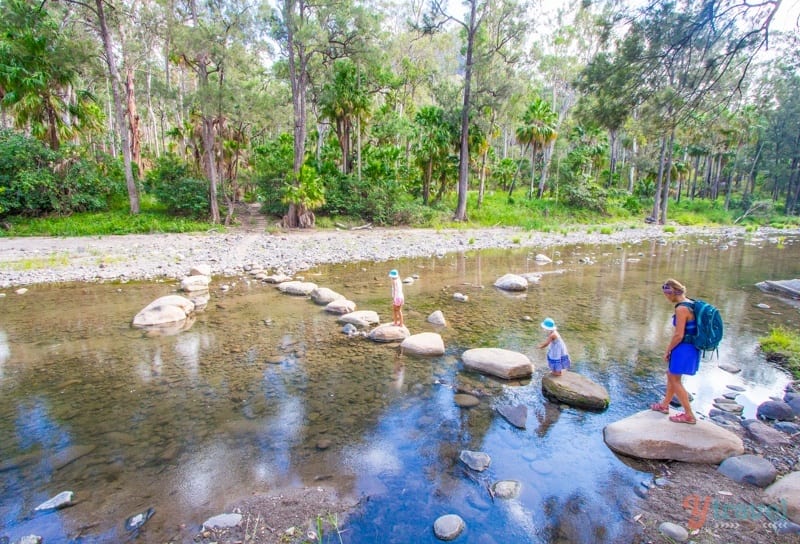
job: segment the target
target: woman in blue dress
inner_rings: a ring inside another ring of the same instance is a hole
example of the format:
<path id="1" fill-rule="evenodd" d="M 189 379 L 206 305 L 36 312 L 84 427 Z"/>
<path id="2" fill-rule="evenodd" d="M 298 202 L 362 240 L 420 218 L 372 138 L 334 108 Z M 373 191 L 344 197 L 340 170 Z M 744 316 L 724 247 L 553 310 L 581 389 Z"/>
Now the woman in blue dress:
<path id="1" fill-rule="evenodd" d="M 697 325 L 693 309 L 693 301 L 686 297 L 686 288 L 680 283 L 673 279 L 668 279 L 662 286 L 662 291 L 665 297 L 675 305 L 675 312 L 672 319 L 674 328 L 674 332 L 665 352 L 664 361 L 668 363 L 667 384 L 664 400 L 660 403 L 654 403 L 649 407 L 653 410 L 668 414 L 670 401 L 676 395 L 685 412 L 670 416 L 669 420 L 678 423 L 696 424 L 696 419 L 691 407 L 688 394 L 682 383 L 682 375 L 694 375 L 699 368 L 700 352 L 693 344 L 684 341 L 684 336 L 696 334 L 697 330 Z"/>

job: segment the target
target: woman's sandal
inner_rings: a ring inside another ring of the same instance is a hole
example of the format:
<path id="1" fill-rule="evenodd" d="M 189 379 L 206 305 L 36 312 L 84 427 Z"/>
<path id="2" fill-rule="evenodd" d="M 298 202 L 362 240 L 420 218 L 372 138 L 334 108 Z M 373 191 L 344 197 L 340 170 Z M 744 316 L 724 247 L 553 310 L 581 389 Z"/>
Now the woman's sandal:
<path id="1" fill-rule="evenodd" d="M 667 414 L 669 413 L 669 407 L 657 402 L 651 404 L 650 407 L 651 410 Z"/>
<path id="2" fill-rule="evenodd" d="M 669 417 L 670 421 L 677 423 L 696 424 L 696 420 L 688 417 L 685 413 L 680 413 Z"/>

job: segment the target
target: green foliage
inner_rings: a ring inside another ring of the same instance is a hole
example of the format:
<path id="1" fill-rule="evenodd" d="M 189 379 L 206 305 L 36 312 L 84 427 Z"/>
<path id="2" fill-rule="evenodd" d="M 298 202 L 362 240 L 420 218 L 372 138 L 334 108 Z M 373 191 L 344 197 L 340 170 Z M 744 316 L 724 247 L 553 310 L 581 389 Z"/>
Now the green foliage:
<path id="1" fill-rule="evenodd" d="M 566 202 L 571 206 L 576 208 L 590 210 L 604 214 L 607 214 L 607 191 L 598 184 L 590 182 L 585 183 L 569 184 L 565 184 L 562 193 Z"/>
<path id="2" fill-rule="evenodd" d="M 793 374 L 795 379 L 800 379 L 800 333 L 783 327 L 773 327 L 770 331 L 768 335 L 759 339 L 760 348 L 765 354 L 767 359 L 778 363 L 787 368 Z"/>
<path id="3" fill-rule="evenodd" d="M 51 213 L 68 214 L 77 212 L 101 210 L 107 208 L 109 196 L 114 193 L 114 185 L 108 182 L 101 165 L 80 157 L 75 150 L 68 149 L 57 152 L 52 151 L 41 142 L 12 131 L 0 131 L 0 215 L 15 215 L 38 216 Z"/>
<path id="4" fill-rule="evenodd" d="M 19 216 L 6 218 L 8 229 L 0 229 L 0 236 L 93 236 L 113 234 L 136 234 L 195 232 L 206 231 L 213 227 L 211 224 L 169 215 L 162 204 L 158 202 L 151 196 L 143 195 L 141 202 L 141 214 L 130 215 L 126 202 L 108 211 L 77 213 L 67 217 L 25 218 Z"/>
<path id="5" fill-rule="evenodd" d="M 285 185 L 282 200 L 283 204 L 294 204 L 299 205 L 308 210 L 315 210 L 322 206 L 325 202 L 325 192 L 321 177 L 319 176 L 314 168 L 308 165 L 302 165 L 297 185 L 288 183 Z"/>
<path id="6" fill-rule="evenodd" d="M 254 161 L 254 176 L 259 192 L 258 198 L 262 203 L 262 211 L 269 214 L 279 216 L 285 214 L 286 208 L 281 199 L 284 187 L 292 170 L 293 158 L 293 136 L 289 133 L 284 133 L 276 138 L 258 145 L 253 149 Z"/>
<path id="7" fill-rule="evenodd" d="M 189 165 L 173 154 L 165 154 L 157 161 L 154 169 L 147 173 L 145 189 L 157 197 L 170 213 L 197 218 L 209 214 L 208 181 L 192 177 Z"/>
<path id="8" fill-rule="evenodd" d="M 680 225 L 688 226 L 712 224 L 719 225 L 729 224 L 733 223 L 733 213 L 725 209 L 716 202 L 703 199 L 682 199 L 680 203 L 670 202 L 670 218 Z"/>

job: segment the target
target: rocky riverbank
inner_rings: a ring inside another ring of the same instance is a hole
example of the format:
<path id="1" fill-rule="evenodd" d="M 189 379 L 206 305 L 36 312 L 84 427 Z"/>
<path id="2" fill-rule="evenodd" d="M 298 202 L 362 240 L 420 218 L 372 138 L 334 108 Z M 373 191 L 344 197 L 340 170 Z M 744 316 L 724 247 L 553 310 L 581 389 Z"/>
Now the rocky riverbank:
<path id="1" fill-rule="evenodd" d="M 499 248 L 530 248 L 533 252 L 557 245 L 581 244 L 629 243 L 647 239 L 665 239 L 695 234 L 725 238 L 742 234 L 743 229 L 737 227 L 715 228 L 674 227 L 674 232 L 666 232 L 661 226 L 643 226 L 639 228 L 621 228 L 604 234 L 598 229 L 576 227 L 566 232 L 552 233 L 534 232 L 510 228 L 447 230 L 417 229 L 321 230 L 271 233 L 234 230 L 201 234 L 168 234 L 62 238 L 0 238 L 0 289 L 42 283 L 142 280 L 183 277 L 194 264 L 208 264 L 213 275 L 236 276 L 246 265 L 256 264 L 267 270 L 290 275 L 323 264 L 365 261 L 377 262 L 406 257 L 420 257 L 474 249 Z M 787 235 L 787 231 L 758 230 L 757 237 Z"/>

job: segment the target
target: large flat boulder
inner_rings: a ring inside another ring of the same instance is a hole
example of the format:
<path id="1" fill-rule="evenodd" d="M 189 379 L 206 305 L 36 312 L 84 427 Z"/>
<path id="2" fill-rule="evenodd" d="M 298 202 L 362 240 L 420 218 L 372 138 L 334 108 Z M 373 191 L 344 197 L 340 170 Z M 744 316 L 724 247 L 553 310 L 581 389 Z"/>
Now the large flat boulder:
<path id="1" fill-rule="evenodd" d="M 445 348 L 443 340 L 439 334 L 431 332 L 424 332 L 409 336 L 402 341 L 400 346 L 403 353 L 426 356 L 438 356 L 445 354 Z"/>
<path id="2" fill-rule="evenodd" d="M 509 273 L 495 280 L 494 286 L 500 289 L 508 291 L 526 291 L 528 288 L 528 282 L 524 277 L 514 274 Z"/>
<path id="3" fill-rule="evenodd" d="M 325 306 L 325 312 L 341 315 L 347 314 L 356 311 L 356 303 L 352 301 L 343 298 L 332 301 Z"/>
<path id="4" fill-rule="evenodd" d="M 180 290 L 186 292 L 205 291 L 209 290 L 209 286 L 211 279 L 209 276 L 203 275 L 190 275 L 183 278 L 180 285 Z"/>
<path id="5" fill-rule="evenodd" d="M 533 372 L 533 364 L 527 356 L 521 353 L 499 348 L 474 348 L 464 352 L 461 358 L 466 368 L 505 379 L 529 378 Z"/>
<path id="6" fill-rule="evenodd" d="M 336 300 L 345 299 L 344 295 L 338 293 L 326 287 L 318 287 L 312 291 L 310 295 L 313 302 L 319 305 L 326 305 Z"/>
<path id="7" fill-rule="evenodd" d="M 545 396 L 549 398 L 575 407 L 592 410 L 604 410 L 608 407 L 610 400 L 609 393 L 604 387 L 581 375 L 574 372 L 564 371 L 560 376 L 546 375 L 542 378 L 542 389 Z"/>
<path id="8" fill-rule="evenodd" d="M 666 414 L 650 410 L 645 410 L 622 420 L 607 425 L 604 429 L 604 440 L 611 450 L 628 456 L 645 459 L 673 460 L 696 463 L 718 464 L 731 456 L 744 454 L 744 445 L 737 435 L 712 423 L 700 420 L 694 425 L 670 422 Z"/>
<path id="9" fill-rule="evenodd" d="M 366 328 L 372 325 L 380 323 L 380 319 L 376 311 L 368 310 L 359 310 L 342 315 L 337 319 L 341 323 L 349 323 L 361 328 Z"/>
<path id="10" fill-rule="evenodd" d="M 800 524 L 800 472 L 796 471 L 784 476 L 764 490 L 764 502 L 777 508 L 787 516 L 792 522 Z"/>

